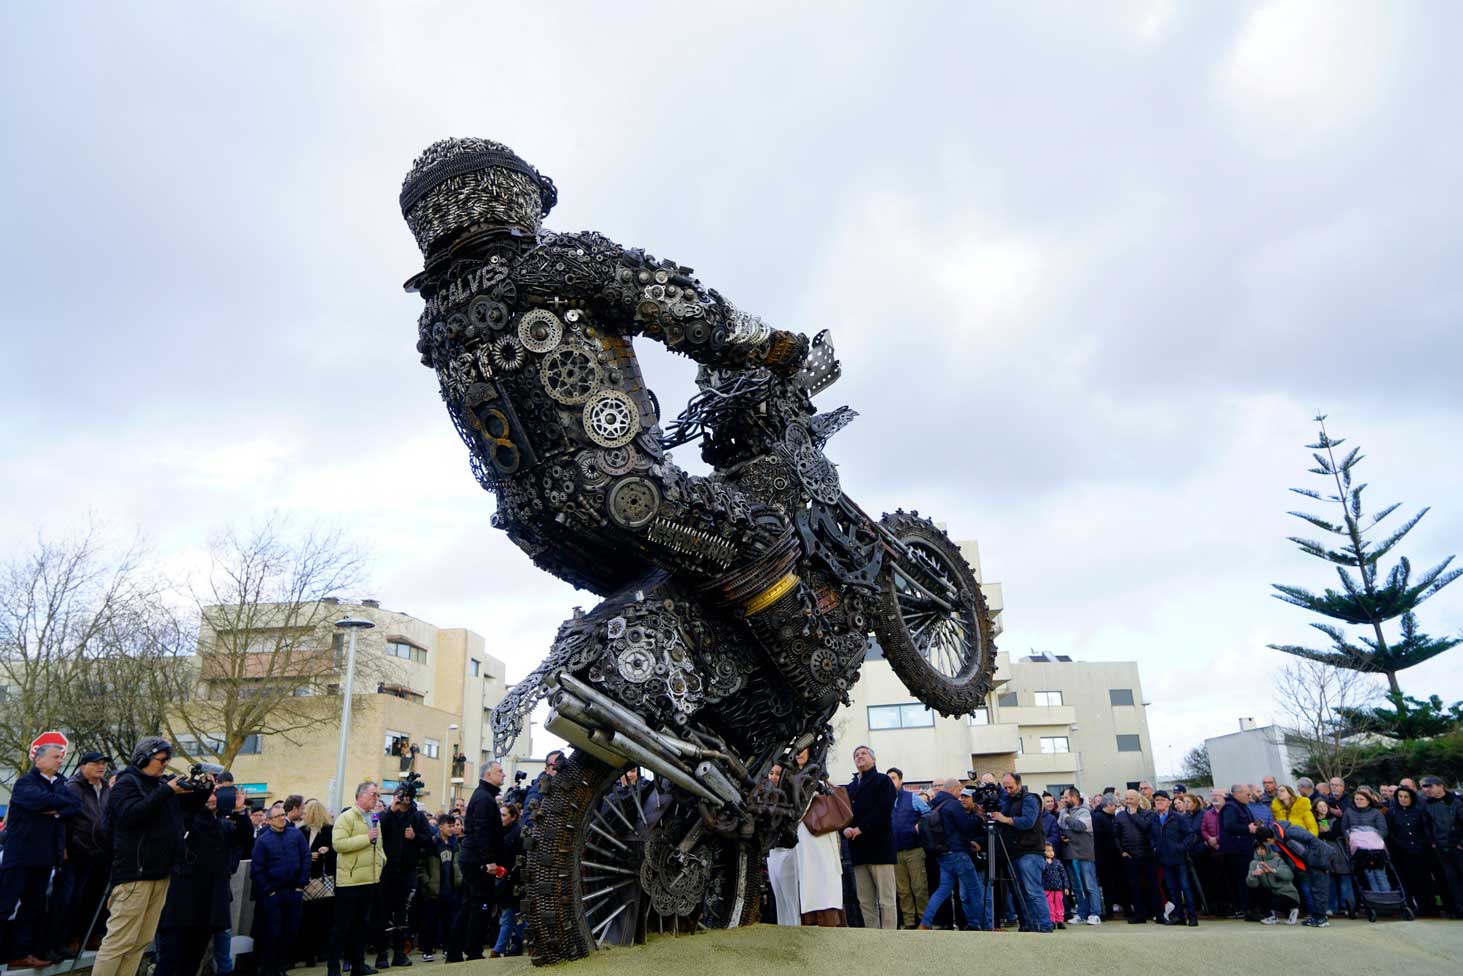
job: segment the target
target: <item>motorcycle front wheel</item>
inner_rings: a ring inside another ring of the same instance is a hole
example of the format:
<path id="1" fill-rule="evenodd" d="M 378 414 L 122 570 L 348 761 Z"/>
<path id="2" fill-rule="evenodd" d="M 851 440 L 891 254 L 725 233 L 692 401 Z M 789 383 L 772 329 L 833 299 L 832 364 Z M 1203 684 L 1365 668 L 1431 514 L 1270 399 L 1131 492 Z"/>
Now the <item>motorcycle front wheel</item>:
<path id="1" fill-rule="evenodd" d="M 911 513 L 899 512 L 882 517 L 881 524 L 900 544 L 898 554 L 886 562 L 879 579 L 882 612 L 875 615 L 874 634 L 892 668 L 915 698 L 946 716 L 965 715 L 982 706 L 991 688 L 995 665 L 995 649 L 992 619 L 978 581 L 956 544 L 931 521 Z"/>

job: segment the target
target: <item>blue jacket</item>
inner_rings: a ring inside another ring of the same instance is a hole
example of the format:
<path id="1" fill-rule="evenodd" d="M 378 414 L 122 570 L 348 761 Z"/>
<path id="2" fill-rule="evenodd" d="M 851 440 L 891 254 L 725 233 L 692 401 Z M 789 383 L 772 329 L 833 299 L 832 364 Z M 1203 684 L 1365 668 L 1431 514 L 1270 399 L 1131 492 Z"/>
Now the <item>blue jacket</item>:
<path id="1" fill-rule="evenodd" d="M 1256 819 L 1249 807 L 1237 801 L 1229 794 L 1220 812 L 1220 845 L 1219 849 L 1222 854 L 1252 854 L 1255 848 L 1255 840 L 1248 828 Z"/>
<path id="2" fill-rule="evenodd" d="M 1044 835 L 1046 844 L 1052 846 L 1055 856 L 1059 859 L 1064 858 L 1062 839 L 1062 833 L 1057 818 L 1054 813 L 1043 810 L 1038 821 Z"/>
<path id="3" fill-rule="evenodd" d="M 1171 809 L 1165 814 L 1153 813 L 1151 830 L 1153 847 L 1160 865 L 1173 866 L 1186 864 L 1186 857 L 1195 847 L 1198 837 L 1197 824 L 1190 815 Z"/>
<path id="4" fill-rule="evenodd" d="M 897 850 L 907 850 L 919 847 L 920 843 L 916 830 L 920 817 L 932 808 L 918 795 L 901 789 L 896 796 L 892 814 L 892 826 Z"/>
<path id="5" fill-rule="evenodd" d="M 281 892 L 305 888 L 309 883 L 310 861 L 307 841 L 304 832 L 291 826 L 280 832 L 268 827 L 256 838 L 251 859 L 251 876 L 256 900 Z"/>
<path id="6" fill-rule="evenodd" d="M 58 775 L 53 782 L 48 782 L 37 768 L 33 767 L 15 781 L 6 818 L 4 867 L 54 867 L 61 864 L 65 848 L 66 834 L 66 818 L 83 813 L 81 804 L 67 788 L 65 778 Z"/>
<path id="7" fill-rule="evenodd" d="M 1255 821 L 1259 823 L 1268 825 L 1273 824 L 1275 819 L 1273 810 L 1269 802 L 1257 799 L 1252 801 L 1247 805 Z"/>
<path id="8" fill-rule="evenodd" d="M 978 818 L 966 812 L 959 798 L 943 791 L 939 791 L 932 797 L 931 810 L 938 811 L 945 830 L 948 852 L 970 854 L 970 841 L 980 841 L 984 826 Z"/>

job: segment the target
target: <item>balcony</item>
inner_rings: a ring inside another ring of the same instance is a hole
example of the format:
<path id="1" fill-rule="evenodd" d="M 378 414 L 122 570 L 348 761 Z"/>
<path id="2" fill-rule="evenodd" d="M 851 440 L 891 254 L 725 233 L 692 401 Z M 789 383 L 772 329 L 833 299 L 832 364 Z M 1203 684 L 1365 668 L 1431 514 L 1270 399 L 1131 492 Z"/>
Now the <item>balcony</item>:
<path id="1" fill-rule="evenodd" d="M 1019 730 L 1015 724 L 971 725 L 968 729 L 970 737 L 970 751 L 972 755 L 1015 754 L 1019 748 Z"/>
<path id="2" fill-rule="evenodd" d="M 1020 755 L 1016 759 L 1016 771 L 1024 776 L 1031 774 L 1046 774 L 1076 772 L 1080 767 L 1080 753 L 1074 752 L 1045 754 L 1041 753 Z"/>
<path id="3" fill-rule="evenodd" d="M 996 717 L 1003 723 L 1013 723 L 1022 727 L 1043 726 L 1069 727 L 1077 722 L 1075 707 L 1066 705 L 1051 707 L 1021 706 L 1017 707 L 998 707 Z"/>

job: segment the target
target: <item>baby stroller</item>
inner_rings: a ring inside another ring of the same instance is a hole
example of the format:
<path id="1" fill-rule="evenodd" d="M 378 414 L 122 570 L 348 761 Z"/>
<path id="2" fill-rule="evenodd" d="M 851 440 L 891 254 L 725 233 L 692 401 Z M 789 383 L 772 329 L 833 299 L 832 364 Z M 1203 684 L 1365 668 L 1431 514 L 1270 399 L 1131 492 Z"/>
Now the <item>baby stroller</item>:
<path id="1" fill-rule="evenodd" d="M 1359 849 L 1352 854 L 1353 877 L 1358 899 L 1358 911 L 1364 912 L 1369 922 L 1376 922 L 1379 915 L 1398 916 L 1408 921 L 1413 920 L 1415 916 L 1403 884 L 1386 850 Z M 1378 877 L 1385 877 L 1390 891 L 1379 890 L 1375 882 Z"/>

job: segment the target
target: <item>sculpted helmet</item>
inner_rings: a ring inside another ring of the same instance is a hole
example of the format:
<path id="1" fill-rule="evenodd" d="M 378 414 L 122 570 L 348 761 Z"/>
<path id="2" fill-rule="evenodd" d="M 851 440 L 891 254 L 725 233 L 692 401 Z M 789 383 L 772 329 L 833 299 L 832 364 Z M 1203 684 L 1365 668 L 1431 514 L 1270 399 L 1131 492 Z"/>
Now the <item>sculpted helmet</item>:
<path id="1" fill-rule="evenodd" d="M 537 233 L 542 219 L 558 201 L 554 184 L 502 143 L 482 138 L 451 138 L 432 143 L 414 162 L 403 183 L 399 203 L 404 217 L 428 263 L 455 242 L 478 231 L 511 228 L 530 234 Z"/>

